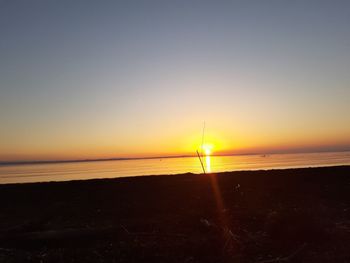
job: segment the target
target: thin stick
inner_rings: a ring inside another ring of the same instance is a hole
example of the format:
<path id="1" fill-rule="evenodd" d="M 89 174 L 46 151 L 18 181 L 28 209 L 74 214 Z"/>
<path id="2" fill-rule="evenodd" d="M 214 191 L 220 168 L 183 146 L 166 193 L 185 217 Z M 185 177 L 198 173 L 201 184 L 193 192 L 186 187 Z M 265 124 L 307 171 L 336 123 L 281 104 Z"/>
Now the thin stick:
<path id="1" fill-rule="evenodd" d="M 203 171 L 204 174 L 206 174 L 204 166 L 201 158 L 199 154 L 198 150 L 196 151 L 201 164 Z"/>
<path id="2" fill-rule="evenodd" d="M 203 148 L 204 140 L 205 126 L 205 120 L 203 123 L 202 137 L 201 148 L 201 156 L 203 159 Z"/>

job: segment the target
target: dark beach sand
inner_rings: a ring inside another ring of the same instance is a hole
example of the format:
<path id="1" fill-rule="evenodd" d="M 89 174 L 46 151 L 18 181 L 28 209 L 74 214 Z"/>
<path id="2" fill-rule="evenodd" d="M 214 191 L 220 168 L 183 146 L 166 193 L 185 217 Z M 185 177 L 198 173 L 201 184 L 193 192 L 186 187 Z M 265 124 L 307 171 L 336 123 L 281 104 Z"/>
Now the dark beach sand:
<path id="1" fill-rule="evenodd" d="M 195 175 L 191 174 L 177 175 L 48 183 L 0 185 L 0 262 L 350 262 L 350 166 L 337 167 L 223 173 L 215 175 Z"/>

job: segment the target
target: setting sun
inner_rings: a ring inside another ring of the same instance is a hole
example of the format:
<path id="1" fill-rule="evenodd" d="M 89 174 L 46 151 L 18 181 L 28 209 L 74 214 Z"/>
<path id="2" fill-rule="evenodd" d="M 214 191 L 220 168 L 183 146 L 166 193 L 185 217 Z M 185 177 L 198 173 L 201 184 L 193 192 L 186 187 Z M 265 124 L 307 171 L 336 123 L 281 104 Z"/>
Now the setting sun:
<path id="1" fill-rule="evenodd" d="M 213 145 L 209 144 L 204 144 L 203 146 L 203 150 L 204 154 L 208 156 L 212 154 Z"/>

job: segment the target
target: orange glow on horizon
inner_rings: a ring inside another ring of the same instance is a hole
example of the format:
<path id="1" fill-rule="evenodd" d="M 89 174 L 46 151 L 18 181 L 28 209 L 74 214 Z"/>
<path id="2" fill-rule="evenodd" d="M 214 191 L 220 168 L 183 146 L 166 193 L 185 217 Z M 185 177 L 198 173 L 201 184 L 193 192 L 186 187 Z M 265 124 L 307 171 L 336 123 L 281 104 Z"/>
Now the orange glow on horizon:
<path id="1" fill-rule="evenodd" d="M 207 156 L 233 154 L 300 152 L 307 151 L 315 151 L 327 149 L 335 150 L 350 146 L 350 141 L 341 137 L 335 140 L 327 136 L 320 136 L 292 133 L 288 134 L 275 131 L 262 131 L 254 130 L 239 126 L 234 131 L 227 126 L 221 126 L 215 123 L 207 128 L 203 148 L 201 148 L 202 138 L 200 125 L 184 123 L 181 128 L 177 127 L 167 130 L 163 127 L 151 128 L 152 132 L 157 128 L 155 134 L 144 130 L 140 135 L 131 133 L 116 136 L 112 131 L 106 134 L 84 133 L 80 134 L 76 137 L 72 134 L 56 136 L 44 140 L 39 138 L 40 133 L 36 134 L 29 134 L 21 140 L 3 140 L 0 155 L 0 161 L 37 160 L 67 160 L 90 159 L 127 158 L 139 158 L 169 156 L 195 156 L 197 150 Z"/>

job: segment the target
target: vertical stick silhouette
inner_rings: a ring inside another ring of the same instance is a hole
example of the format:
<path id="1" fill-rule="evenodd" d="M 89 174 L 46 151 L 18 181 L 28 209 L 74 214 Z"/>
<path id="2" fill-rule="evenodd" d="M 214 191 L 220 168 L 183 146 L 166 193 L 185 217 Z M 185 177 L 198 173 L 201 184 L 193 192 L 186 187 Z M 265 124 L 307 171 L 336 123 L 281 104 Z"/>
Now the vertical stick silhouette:
<path id="1" fill-rule="evenodd" d="M 196 151 L 201 164 L 202 170 L 203 168 L 203 173 L 206 174 L 204 166 L 202 160 L 198 151 L 199 150 Z"/>
<path id="2" fill-rule="evenodd" d="M 203 158 L 203 148 L 204 140 L 205 126 L 205 120 L 203 123 L 202 137 L 201 146 L 201 158 Z"/>
<path id="3" fill-rule="evenodd" d="M 205 126 L 205 122 L 204 120 L 203 127 L 202 136 L 201 149 L 201 153 L 200 155 L 197 149 L 196 153 L 197 151 L 197 155 L 201 164 L 202 169 L 204 174 L 206 174 L 206 173 L 202 159 L 203 155 L 203 148 L 204 138 Z"/>

